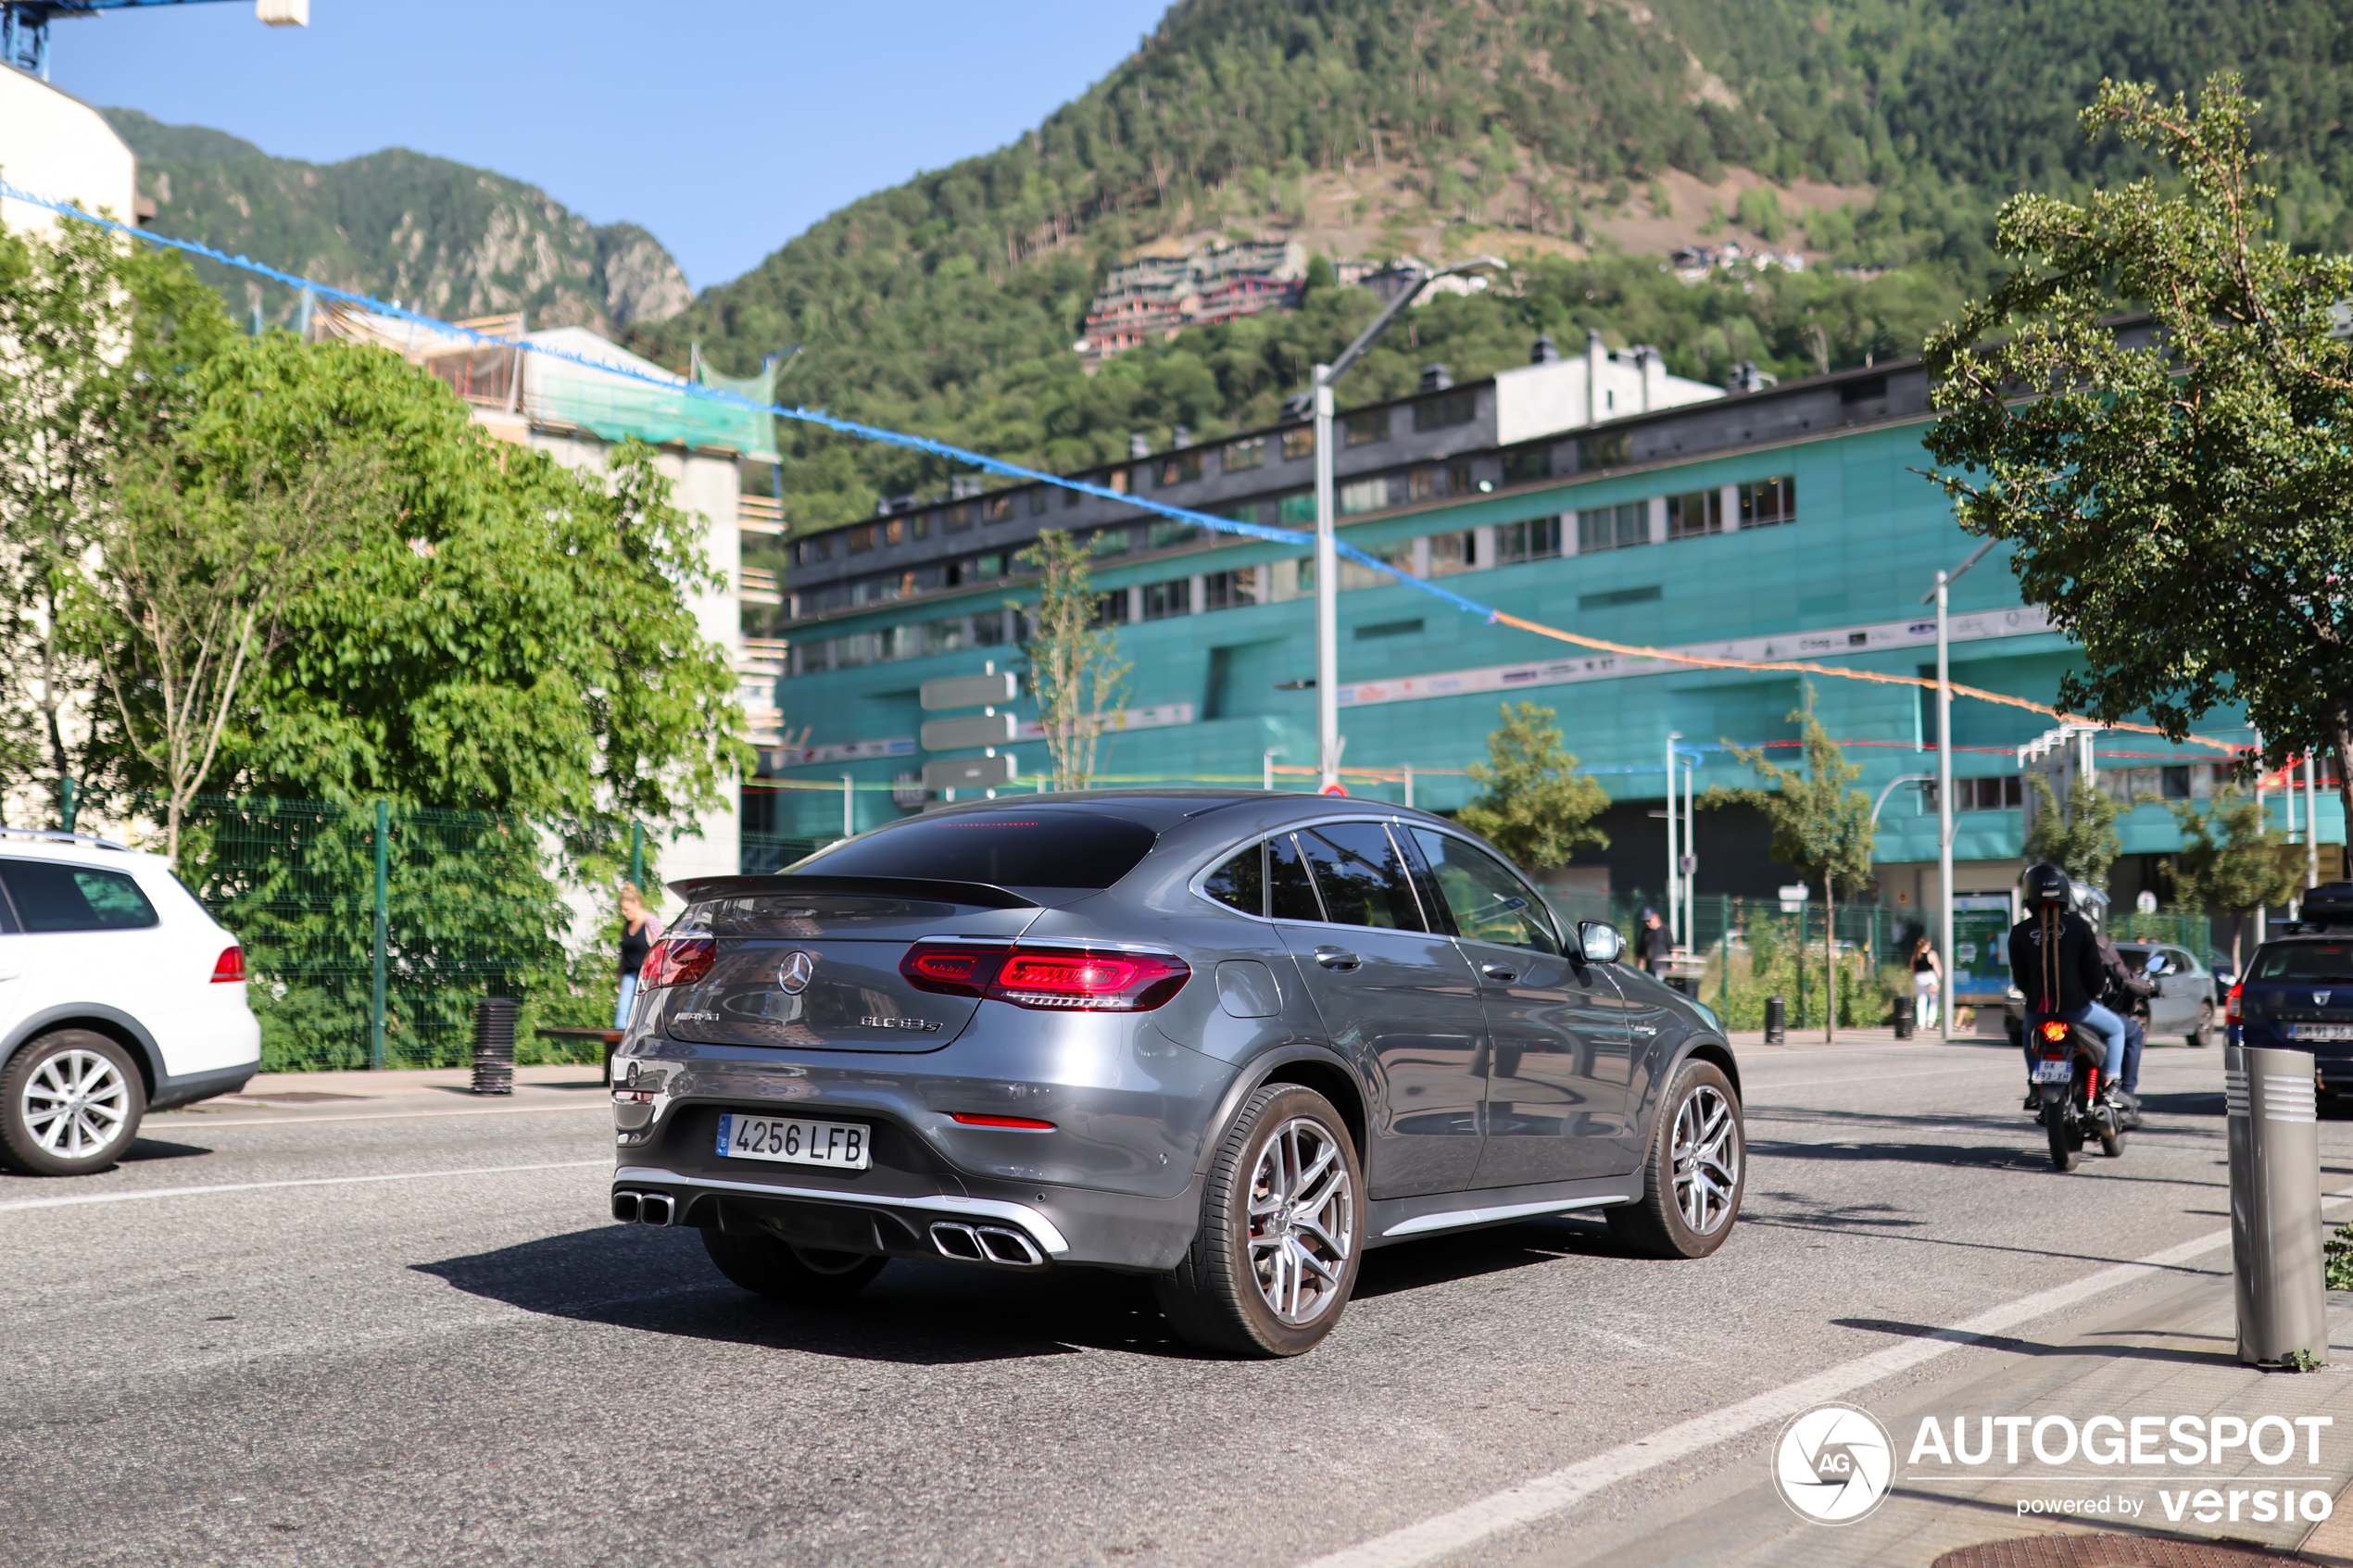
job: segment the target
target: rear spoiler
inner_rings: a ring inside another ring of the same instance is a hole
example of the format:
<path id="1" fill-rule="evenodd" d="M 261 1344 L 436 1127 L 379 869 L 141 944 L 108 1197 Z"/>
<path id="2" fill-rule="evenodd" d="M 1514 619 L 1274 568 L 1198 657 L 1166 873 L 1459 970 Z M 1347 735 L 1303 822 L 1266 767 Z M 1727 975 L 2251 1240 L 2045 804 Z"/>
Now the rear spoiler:
<path id="1" fill-rule="evenodd" d="M 690 904 L 720 898 L 767 896 L 824 895 L 910 898 L 1002 909 L 1037 908 L 1036 901 L 993 884 L 960 881 L 873 876 L 772 874 L 690 878 L 668 884 L 670 890 Z"/>

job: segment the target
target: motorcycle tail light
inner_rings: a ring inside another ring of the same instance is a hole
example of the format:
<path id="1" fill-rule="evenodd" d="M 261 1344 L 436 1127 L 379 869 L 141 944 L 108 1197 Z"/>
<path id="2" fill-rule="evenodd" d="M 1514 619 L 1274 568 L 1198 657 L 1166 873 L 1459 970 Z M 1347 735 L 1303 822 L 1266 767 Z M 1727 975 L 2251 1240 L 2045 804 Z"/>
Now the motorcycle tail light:
<path id="1" fill-rule="evenodd" d="M 1142 1011 L 1156 1010 L 1173 997 L 1189 978 L 1190 967 L 1174 955 L 1069 948 L 1015 947 L 1008 953 L 985 993 L 990 997 L 1032 1010 Z"/>
<path id="2" fill-rule="evenodd" d="M 715 962 L 715 939 L 709 937 L 666 938 L 654 943 L 642 964 L 637 985 L 641 992 L 692 984 L 705 977 Z"/>
<path id="3" fill-rule="evenodd" d="M 2226 1008 L 2226 1022 L 2232 1025 L 2237 1025 L 2243 1022 L 2243 985 L 2233 985 L 2227 994 Z"/>
<path id="4" fill-rule="evenodd" d="M 2069 1036 L 2070 1025 L 2061 1021 L 2053 1020 L 2044 1022 L 2039 1027 L 2043 1039 L 2053 1044 L 2063 1044 Z"/>
<path id="5" fill-rule="evenodd" d="M 985 994 L 1008 949 L 1000 946 L 943 941 L 927 941 L 915 944 L 901 958 L 899 968 L 903 978 L 919 990 L 939 994 L 977 997 Z"/>

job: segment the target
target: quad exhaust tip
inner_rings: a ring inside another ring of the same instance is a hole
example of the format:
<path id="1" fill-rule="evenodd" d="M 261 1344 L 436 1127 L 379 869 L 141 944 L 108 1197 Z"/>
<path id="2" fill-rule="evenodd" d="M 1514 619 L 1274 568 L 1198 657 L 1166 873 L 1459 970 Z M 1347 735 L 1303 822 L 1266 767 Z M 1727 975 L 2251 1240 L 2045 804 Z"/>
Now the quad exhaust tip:
<path id="1" fill-rule="evenodd" d="M 990 1225 L 973 1225 L 958 1222 L 937 1221 L 928 1228 L 932 1243 L 941 1256 L 955 1261 L 1018 1267 L 1042 1267 L 1047 1260 L 1027 1236 L 1018 1230 Z"/>
<path id="2" fill-rule="evenodd" d="M 611 1197 L 611 1210 L 614 1220 L 621 1223 L 640 1223 L 661 1226 L 673 1224 L 675 1210 L 673 1198 L 667 1193 L 614 1191 Z"/>

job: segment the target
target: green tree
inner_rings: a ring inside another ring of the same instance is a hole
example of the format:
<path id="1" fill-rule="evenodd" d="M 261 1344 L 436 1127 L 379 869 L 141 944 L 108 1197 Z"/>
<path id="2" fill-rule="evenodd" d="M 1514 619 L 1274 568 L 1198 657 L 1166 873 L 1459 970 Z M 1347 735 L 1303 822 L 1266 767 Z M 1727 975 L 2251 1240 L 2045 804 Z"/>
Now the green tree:
<path id="1" fill-rule="evenodd" d="M 2095 886 L 2105 886 L 2112 863 L 2121 852 L 2120 839 L 2114 827 L 2128 808 L 2089 781 L 2079 778 L 2071 784 L 2063 809 L 2048 781 L 2038 773 L 2030 775 L 2027 783 L 2036 800 L 2032 824 L 2026 834 L 2023 849 L 2027 860 L 2054 862 L 2073 878 Z"/>
<path id="2" fill-rule="evenodd" d="M 1482 792 L 1456 814 L 1459 823 L 1488 839 L 1525 869 L 1539 871 L 1566 865 L 1580 847 L 1606 847 L 1608 836 L 1592 822 L 1610 803 L 1600 783 L 1578 771 L 1578 759 L 1567 750 L 1553 709 L 1525 702 L 1499 708 L 1500 726 L 1489 735 L 1489 761 L 1472 764 L 1468 771 Z"/>
<path id="3" fill-rule="evenodd" d="M 1126 692 L 1126 678 L 1133 664 L 1119 658 L 1116 635 L 1102 623 L 1101 596 L 1092 587 L 1086 548 L 1074 542 L 1068 531 L 1048 530 L 1018 559 L 1039 572 L 1038 602 L 1025 608 L 1031 631 L 1026 651 L 1032 690 L 1045 729 L 1054 790 L 1082 790 L 1092 784 L 1101 740 Z"/>
<path id="4" fill-rule="evenodd" d="M 2142 711 L 2177 741 L 2196 720 L 2224 703 L 2242 709 L 2265 738 L 2270 762 L 2326 749 L 2353 759 L 2353 603 L 2341 583 L 2353 544 L 2353 344 L 2341 334 L 2353 282 L 2353 257 L 2299 253 L 2269 233 L 2275 189 L 2263 182 L 2236 77 L 2208 79 L 2196 107 L 2142 85 L 2106 82 L 2081 121 L 2087 137 L 2114 130 L 2171 168 L 2179 184 L 2143 180 L 2074 202 L 2022 194 L 2002 207 L 1997 243 L 2019 265 L 1991 295 L 1931 337 L 1926 352 L 1943 417 L 1924 437 L 1967 530 L 2010 542 L 2021 592 L 2081 645 L 2084 667 L 2060 682 L 2059 706 L 2112 720 Z M 2145 311 L 2147 330 L 2114 319 Z"/>
<path id="5" fill-rule="evenodd" d="M 1786 770 L 1766 759 L 1762 749 L 1743 748 L 1726 740 L 1727 748 L 1741 761 L 1771 781 L 1771 789 L 1735 789 L 1713 785 L 1702 799 L 1709 807 L 1743 803 L 1763 811 L 1771 826 L 1771 855 L 1823 889 L 1826 909 L 1825 950 L 1826 1040 L 1835 1039 L 1838 1006 L 1835 918 L 1839 887 L 1856 889 L 1870 879 L 1875 832 L 1869 797 L 1850 786 L 1863 770 L 1849 762 L 1815 717 L 1809 686 L 1804 706 L 1788 716 L 1800 724 L 1806 768 Z"/>
<path id="6" fill-rule="evenodd" d="M 2284 904 L 2301 889 L 2306 868 L 2302 852 L 2270 824 L 2259 802 L 2227 784 L 2202 809 L 2195 800 L 2168 803 L 2180 829 L 2183 847 L 2172 857 L 2175 899 L 2180 905 L 2226 913 L 2238 922 L 2257 909 Z M 2233 938 L 2233 967 L 2237 969 L 2241 939 L 2234 924 Z"/>

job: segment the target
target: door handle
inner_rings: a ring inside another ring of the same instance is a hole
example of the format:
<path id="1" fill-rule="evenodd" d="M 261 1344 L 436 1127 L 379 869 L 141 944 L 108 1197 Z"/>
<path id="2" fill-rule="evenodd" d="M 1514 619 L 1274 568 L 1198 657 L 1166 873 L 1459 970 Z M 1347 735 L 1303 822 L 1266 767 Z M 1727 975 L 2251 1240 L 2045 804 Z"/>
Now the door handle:
<path id="1" fill-rule="evenodd" d="M 1330 946 L 1320 946 L 1315 949 L 1314 956 L 1316 962 L 1327 969 L 1344 972 L 1357 969 L 1362 962 L 1358 956 L 1340 947 Z"/>
<path id="2" fill-rule="evenodd" d="M 1493 963 L 1481 964 L 1480 973 L 1487 979 L 1502 983 L 1508 983 L 1517 979 L 1517 972 L 1504 965 Z"/>

